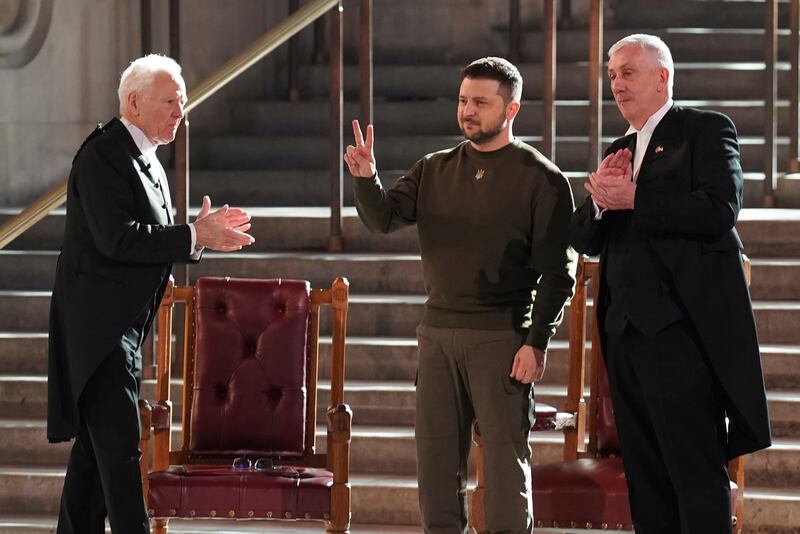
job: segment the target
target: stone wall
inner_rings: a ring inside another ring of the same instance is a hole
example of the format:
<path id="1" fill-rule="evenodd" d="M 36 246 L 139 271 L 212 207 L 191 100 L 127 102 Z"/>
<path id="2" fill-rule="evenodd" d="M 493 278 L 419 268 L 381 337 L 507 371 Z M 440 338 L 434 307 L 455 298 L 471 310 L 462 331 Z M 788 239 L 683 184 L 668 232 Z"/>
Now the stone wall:
<path id="1" fill-rule="evenodd" d="M 133 8 L 137 3 L 88 0 L 51 1 L 47 0 L 1 0 L 0 5 L 0 19 L 15 20 L 0 27 L 0 56 L 8 57 L 19 53 L 25 39 L 24 31 L 17 32 L 41 15 L 41 11 L 26 9 L 33 4 L 52 4 L 49 23 L 39 30 L 44 33 L 40 49 L 28 60 L 0 63 L 0 206 L 18 206 L 28 202 L 65 177 L 77 145 L 94 123 L 105 120 L 116 111 L 116 98 L 113 90 L 105 88 L 114 85 L 121 68 L 138 47 L 138 12 Z"/>

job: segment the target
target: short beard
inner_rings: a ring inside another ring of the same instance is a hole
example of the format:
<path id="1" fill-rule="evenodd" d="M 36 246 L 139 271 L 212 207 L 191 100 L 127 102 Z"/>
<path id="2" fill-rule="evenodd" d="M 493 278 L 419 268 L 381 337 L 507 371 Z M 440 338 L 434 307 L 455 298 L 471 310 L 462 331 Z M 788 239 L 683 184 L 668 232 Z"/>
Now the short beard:
<path id="1" fill-rule="evenodd" d="M 468 140 L 478 145 L 482 145 L 488 143 L 496 138 L 503 130 L 506 126 L 507 123 L 504 116 L 498 123 L 488 130 L 481 129 L 473 135 L 467 135 L 463 125 L 459 125 L 463 135 Z"/>

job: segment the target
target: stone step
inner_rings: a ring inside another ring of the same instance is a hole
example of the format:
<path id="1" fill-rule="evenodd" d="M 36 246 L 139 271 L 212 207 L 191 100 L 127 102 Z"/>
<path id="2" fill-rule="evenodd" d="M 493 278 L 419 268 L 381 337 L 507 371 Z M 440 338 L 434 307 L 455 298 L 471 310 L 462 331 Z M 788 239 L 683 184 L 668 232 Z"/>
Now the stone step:
<path id="1" fill-rule="evenodd" d="M 350 468 L 353 473 L 370 474 L 388 473 L 414 476 L 416 472 L 416 457 L 413 427 L 393 427 L 354 425 L 352 434 Z M 0 443 L 0 465 L 17 465 L 56 466 L 65 468 L 71 447 L 70 443 L 49 444 L 46 439 L 46 424 L 44 420 L 31 419 L 23 420 L 0 419 Z M 533 432 L 531 436 L 531 445 L 534 452 L 534 462 L 538 464 L 559 461 L 563 456 L 564 439 L 560 432 Z M 326 451 L 326 429 L 322 426 L 317 426 L 316 450 L 322 453 Z M 180 426 L 175 423 L 172 438 L 173 448 L 180 448 Z M 785 457 L 795 453 L 794 442 L 786 442 L 781 452 Z M 783 464 L 791 462 L 786 459 Z"/>
<path id="2" fill-rule="evenodd" d="M 328 239 L 330 210 L 326 208 L 306 207 L 250 208 L 253 218 L 253 233 L 258 241 L 247 251 L 279 251 L 324 250 Z M 745 245 L 745 252 L 752 258 L 783 258 L 800 257 L 800 232 L 795 231 L 800 220 L 800 210 L 792 209 L 767 210 L 763 209 L 743 209 L 740 213 L 737 229 Z M 355 209 L 346 207 L 342 211 L 342 232 L 347 252 L 373 252 L 418 253 L 416 229 L 411 227 L 387 235 L 370 233 L 358 218 Z M 64 228 L 64 210 L 59 208 L 10 244 L 6 250 L 57 250 L 61 244 Z M 19 212 L 19 208 L 0 209 L 0 225 Z M 753 189 L 758 189 L 762 182 L 755 182 Z M 16 289 L 30 289 L 19 285 Z M 197 208 L 193 208 L 190 213 L 196 213 Z"/>
<path id="3" fill-rule="evenodd" d="M 246 251 L 230 254 L 206 253 L 199 264 L 191 267 L 191 278 L 220 275 L 250 278 L 291 278 L 301 276 L 311 281 L 314 287 L 327 287 L 336 276 L 347 276 L 352 292 L 375 294 L 423 294 L 425 289 L 419 254 L 356 253 L 337 254 L 306 252 L 263 253 Z M 45 251 L 10 251 L 0 251 L 0 278 L 13 285 L 0 284 L 0 289 L 9 290 L 20 287 L 28 289 L 45 290 L 52 286 L 57 253 Z M 800 300 L 800 285 L 795 283 L 800 273 L 800 258 L 752 259 L 751 297 L 760 300 Z"/>
<path id="4" fill-rule="evenodd" d="M 345 386 L 345 400 L 354 410 L 354 423 L 360 425 L 410 426 L 414 424 L 415 388 L 412 381 L 365 381 L 347 380 Z M 0 413 L 9 418 L 18 419 L 44 418 L 46 414 L 46 377 L 38 375 L 0 375 Z M 800 437 L 800 391 L 767 391 L 773 434 L 778 437 Z M 563 407 L 567 388 L 560 385 L 536 385 L 535 392 L 537 401 L 559 407 Z M 324 412 L 329 400 L 329 386 L 320 383 L 317 418 L 324 421 Z M 181 380 L 173 380 L 171 395 L 175 413 L 179 413 L 181 406 Z M 155 383 L 151 380 L 144 380 L 142 388 L 142 398 L 153 399 Z"/>
<path id="5" fill-rule="evenodd" d="M 418 523 L 418 516 L 416 500 L 416 482 L 414 476 L 367 475 L 352 475 L 350 479 L 353 489 L 351 504 L 353 512 L 352 520 L 356 523 L 371 523 L 397 525 L 413 525 Z M 55 514 L 58 510 L 59 498 L 63 483 L 64 469 L 60 468 L 28 466 L 0 467 L 0 509 L 3 513 L 26 514 Z"/>
<path id="6" fill-rule="evenodd" d="M 745 99 L 762 97 L 765 77 L 763 59 L 752 62 L 730 61 L 687 62 L 684 58 L 676 57 L 674 94 L 677 99 Z M 379 98 L 413 100 L 436 98 L 455 98 L 460 82 L 461 64 L 413 64 L 378 64 L 373 67 L 374 95 Z M 588 65 L 585 61 L 558 64 L 556 93 L 559 99 L 588 99 Z M 329 93 L 330 75 L 328 65 L 303 66 L 299 87 L 300 93 L 306 98 L 327 98 Z M 542 99 L 542 84 L 536 82 L 544 79 L 542 64 L 518 63 L 518 67 L 525 82 L 523 89 L 523 98 L 530 100 Z M 344 67 L 344 90 L 346 99 L 356 99 L 358 94 L 359 73 L 356 65 L 347 63 Z M 780 98 L 788 98 L 790 77 L 787 62 L 778 62 L 778 85 Z M 603 99 L 612 100 L 609 85 L 605 80 L 603 86 Z"/>
<path id="7" fill-rule="evenodd" d="M 761 0 L 680 0 L 671 4 L 669 9 L 634 9 L 618 8 L 613 11 L 614 26 L 635 30 L 638 27 L 653 27 L 658 28 L 691 26 L 701 21 L 705 26 L 724 28 L 761 28 L 765 13 L 765 2 Z M 789 15 L 788 2 L 781 1 L 777 7 L 780 27 L 788 27 Z"/>
<path id="8" fill-rule="evenodd" d="M 416 338 L 358 337 L 349 335 L 347 342 L 346 363 L 346 375 L 349 380 L 369 380 L 414 381 L 416 369 L 417 347 Z M 47 371 L 47 333 L 0 332 L 0 374 L 44 375 Z M 769 390 L 800 390 L 800 345 L 762 345 L 761 349 L 765 383 Z M 568 372 L 567 340 L 554 339 L 548 349 L 548 361 L 544 384 L 566 384 Z M 330 366 L 330 338 L 322 338 L 320 350 L 320 376 L 328 379 Z M 587 343 L 587 352 L 592 344 Z"/>
<path id="9" fill-rule="evenodd" d="M 761 62 L 764 57 L 763 51 L 765 36 L 764 27 L 758 27 L 761 19 L 751 20 L 748 27 L 697 27 L 696 23 L 701 20 L 705 24 L 712 24 L 712 20 L 717 19 L 716 15 L 692 20 L 693 27 L 662 27 L 643 29 L 639 26 L 623 28 L 617 26 L 604 28 L 603 54 L 619 39 L 634 31 L 658 35 L 668 45 L 675 61 L 720 62 Z M 588 61 L 587 29 L 558 29 L 556 46 L 558 62 Z M 521 34 L 521 52 L 524 62 L 543 62 L 544 37 L 542 31 L 529 29 Z M 789 29 L 781 29 L 778 36 L 779 46 L 779 59 L 789 61 Z M 502 49 L 508 45 L 507 30 L 496 32 L 498 38 L 497 49 Z M 480 52 L 476 51 L 472 58 L 480 57 Z M 724 9 L 729 9 L 730 1 Z M 471 58 L 463 58 L 467 61 Z"/>
<path id="10" fill-rule="evenodd" d="M 764 30 L 761 24 L 762 12 L 754 20 L 737 13 L 728 24 L 720 22 L 718 12 L 710 16 L 707 8 L 696 18 L 682 17 L 676 22 L 684 22 L 687 26 L 665 24 L 659 20 L 657 27 L 646 27 L 628 20 L 627 25 L 621 26 L 617 15 L 609 14 L 604 30 L 603 54 L 617 40 L 633 32 L 659 35 L 669 46 L 675 59 L 682 61 L 763 61 Z M 501 18 L 493 20 L 492 31 L 458 43 L 458 47 L 449 47 L 446 52 L 441 49 L 441 41 L 429 42 L 425 39 L 417 39 L 412 47 L 407 41 L 402 47 L 394 40 L 385 39 L 378 27 L 374 31 L 382 37 L 374 40 L 373 53 L 376 64 L 411 63 L 440 63 L 444 54 L 449 62 L 463 65 L 492 51 L 505 52 L 508 48 L 508 18 L 507 9 Z M 560 23 L 557 32 L 557 54 L 559 62 L 586 61 L 588 57 L 587 10 L 583 4 L 572 9 L 574 17 L 568 27 Z M 523 5 L 520 51 L 523 62 L 542 62 L 544 41 L 539 18 L 542 14 L 536 8 L 529 10 Z M 357 62 L 358 52 L 354 39 L 345 40 L 345 61 Z M 788 30 L 779 30 L 780 59 L 788 58 Z M 725 12 L 729 12 L 731 3 L 726 3 Z M 536 24 L 529 19 L 537 16 Z M 782 11 L 784 17 L 789 15 Z"/>
<path id="11" fill-rule="evenodd" d="M 414 475 L 416 467 L 413 427 L 383 427 L 354 425 L 353 440 L 351 451 L 351 470 L 358 473 L 372 473 L 389 472 L 395 474 Z M 0 420 L 0 426 L 3 430 L 4 447 L 0 454 L 0 463 L 12 464 L 22 458 L 26 464 L 41 465 L 65 465 L 69 449 L 69 444 L 46 444 L 44 420 Z M 747 480 L 750 485 L 774 487 L 800 487 L 800 438 L 775 438 L 772 448 L 747 456 Z M 534 464 L 539 464 L 560 461 L 563 453 L 563 435 L 557 432 L 533 432 L 531 436 L 531 445 L 534 452 Z M 317 430 L 317 446 L 320 451 L 326 451 L 325 428 L 320 426 Z M 179 426 L 175 426 L 173 444 L 179 443 L 180 437 Z"/>
<path id="12" fill-rule="evenodd" d="M 290 208 L 301 207 L 327 207 L 329 203 L 329 173 L 325 171 L 307 171 L 241 170 L 237 171 L 215 170 L 192 171 L 192 186 L 191 201 L 193 205 L 200 205 L 203 196 L 208 195 L 222 203 L 239 206 L 278 207 Z M 776 190 L 782 208 L 800 208 L 800 181 L 797 174 L 786 174 L 779 177 Z M 761 207 L 764 188 L 764 172 L 748 172 L 744 174 L 743 207 Z M 580 205 L 587 196 L 583 184 L 587 182 L 587 173 L 578 171 L 565 172 L 571 187 L 576 205 Z M 343 204 L 346 210 L 355 205 L 350 175 L 345 174 L 343 182 Z M 401 170 L 381 171 L 381 179 L 385 187 L 389 187 L 396 179 L 405 173 Z M 272 242 L 265 242 L 261 238 L 249 249 L 254 250 L 273 250 L 277 248 Z M 262 235 L 263 229 L 255 220 L 254 234 L 259 239 Z M 299 246 L 292 241 L 282 250 L 295 249 Z M 61 235 L 57 235 L 56 242 L 60 243 Z M 346 240 L 348 248 L 353 244 Z"/>
<path id="13" fill-rule="evenodd" d="M 418 503 L 415 478 L 410 476 L 370 475 L 352 475 L 352 519 L 354 523 L 401 525 L 413 526 L 419 523 Z M 61 469 L 36 467 L 0 467 L 0 510 L 10 514 L 56 514 L 64 473 Z M 800 490 L 792 489 L 777 490 L 749 487 L 745 489 L 746 524 L 749 532 L 782 534 L 790 532 L 785 526 L 800 524 Z"/>
<path id="14" fill-rule="evenodd" d="M 278 136 L 250 135 L 200 135 L 193 137 L 191 145 L 191 159 L 193 168 L 205 170 L 291 170 L 328 169 L 329 155 L 327 147 L 327 136 L 298 134 Z M 376 133 L 375 155 L 379 170 L 409 169 L 420 158 L 429 153 L 450 148 L 463 141 L 463 137 L 455 133 L 451 135 L 385 136 Z M 584 134 L 574 136 L 558 135 L 556 141 L 556 154 L 554 161 L 563 171 L 586 172 L 589 168 L 588 158 L 589 146 L 588 137 Z M 762 137 L 741 136 L 739 140 L 743 170 L 749 172 L 763 172 L 764 158 L 764 142 Z M 778 137 L 777 143 L 778 170 L 786 173 L 789 150 L 787 137 Z M 540 148 L 541 136 L 517 135 L 517 138 L 535 147 Z M 603 146 L 608 145 L 618 136 L 607 136 L 602 139 Z M 319 187 L 326 188 L 328 183 L 322 182 Z"/>
<path id="15" fill-rule="evenodd" d="M 330 224 L 330 209 L 326 207 L 273 207 L 269 208 L 248 208 L 253 218 L 251 233 L 258 239 L 247 251 L 326 250 Z M 418 252 L 416 228 L 409 227 L 387 235 L 371 233 L 358 218 L 355 208 L 345 207 L 342 211 L 342 234 L 349 252 L 364 251 L 404 252 L 409 253 Z M 63 239 L 65 210 L 61 208 L 53 212 L 11 243 L 5 250 L 58 250 Z M 19 212 L 20 208 L 0 209 L 0 225 Z M 193 219 L 199 208 L 195 207 L 189 210 Z"/>
<path id="16" fill-rule="evenodd" d="M 266 135 L 271 136 L 292 135 L 327 135 L 329 131 L 329 103 L 327 98 L 295 102 L 270 100 L 245 100 L 232 102 L 233 128 L 230 133 L 242 135 Z M 378 143 L 383 136 L 460 135 L 455 113 L 457 100 L 455 93 L 448 98 L 409 101 L 378 99 L 374 100 L 374 122 Z M 757 100 L 676 100 L 677 105 L 714 110 L 727 114 L 736 125 L 739 136 L 763 136 L 764 102 L 759 95 Z M 560 100 L 556 101 L 556 131 L 558 135 L 575 136 L 586 135 L 589 116 L 588 100 Z M 541 100 L 525 100 L 514 122 L 514 131 L 517 135 L 540 136 L 543 129 Z M 621 116 L 613 100 L 605 100 L 603 105 L 602 127 L 606 136 L 622 135 L 629 125 Z M 345 119 L 343 131 L 346 144 L 352 144 L 353 133 L 350 120 L 358 117 L 360 110 L 358 101 L 346 101 L 343 112 Z M 777 113 L 779 135 L 789 135 L 789 101 L 779 100 Z"/>
<path id="17" fill-rule="evenodd" d="M 416 472 L 416 456 L 414 440 L 414 430 L 412 426 L 394 427 L 368 426 L 355 424 L 351 448 L 350 470 L 355 473 L 368 474 L 388 473 L 413 476 Z M 71 443 L 50 444 L 46 440 L 46 424 L 44 420 L 32 419 L 22 420 L 0 419 L 0 465 L 24 465 L 65 467 L 69 456 Z M 749 455 L 746 459 L 746 479 L 748 485 L 778 488 L 800 487 L 800 438 L 775 438 L 771 448 Z M 536 465 L 560 461 L 563 457 L 564 438 L 561 432 L 532 432 L 530 440 L 533 453 L 533 460 Z M 326 432 L 324 426 L 317 426 L 317 450 L 323 453 L 326 449 Z M 180 442 L 180 426 L 175 423 L 172 440 L 173 447 L 178 447 Z"/>
<path id="18" fill-rule="evenodd" d="M 232 534 L 249 532 L 260 533 L 267 531 L 271 534 L 319 534 L 323 528 L 319 522 L 290 521 L 273 521 L 268 523 L 261 521 L 242 521 L 228 522 L 217 520 L 184 520 L 176 519 L 170 521 L 168 529 L 170 533 L 190 534 Z M 0 511 L 0 534 L 52 534 L 56 530 L 57 518 L 53 516 L 7 514 Z M 351 524 L 350 532 L 354 534 L 420 534 L 419 526 L 405 526 L 374 524 Z M 107 524 L 106 532 L 111 533 L 110 529 Z"/>
<path id="19" fill-rule="evenodd" d="M 351 294 L 348 312 L 348 335 L 363 337 L 415 337 L 415 331 L 423 312 L 425 297 L 421 295 L 367 295 Z M 49 292 L 0 291 L 0 308 L 12 312 L 0 315 L 0 332 L 42 332 L 48 329 Z M 767 344 L 800 345 L 800 332 L 796 329 L 800 316 L 800 303 L 791 301 L 757 301 L 753 304 L 761 343 Z M 570 325 L 565 320 L 557 329 L 554 339 L 567 339 Z M 329 318 L 325 313 L 321 318 L 321 330 L 323 334 L 329 332 Z M 239 273 L 227 273 L 235 276 Z"/>
<path id="20" fill-rule="evenodd" d="M 243 277 L 294 277 L 301 273 L 317 287 L 328 283 L 337 275 L 347 276 L 351 285 L 351 290 L 366 293 L 421 294 L 424 290 L 420 256 L 416 254 L 388 253 L 353 253 L 339 254 L 316 252 L 252 252 L 248 250 L 232 254 L 206 253 L 201 263 L 190 268 L 192 277 L 228 275 Z M 0 282 L 0 289 L 7 290 L 18 288 L 45 290 L 52 286 L 57 252 L 42 250 L 0 250 L 0 273 L 4 282 Z M 800 270 L 800 258 L 780 258 L 754 259 L 752 263 L 751 295 L 753 299 L 795 300 L 800 298 L 800 286 L 794 283 Z"/>

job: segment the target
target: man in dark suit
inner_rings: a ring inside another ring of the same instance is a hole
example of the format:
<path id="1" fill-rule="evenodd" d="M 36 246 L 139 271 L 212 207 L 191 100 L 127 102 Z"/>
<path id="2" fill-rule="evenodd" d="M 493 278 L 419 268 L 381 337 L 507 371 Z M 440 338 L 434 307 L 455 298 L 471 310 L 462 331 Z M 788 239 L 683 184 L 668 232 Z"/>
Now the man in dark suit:
<path id="1" fill-rule="evenodd" d="M 150 532 L 138 466 L 140 426 L 137 403 L 141 374 L 141 344 L 149 329 L 175 261 L 198 261 L 203 248 L 232 252 L 252 243 L 248 212 L 225 206 L 211 213 L 208 196 L 195 222 L 188 225 L 174 225 L 166 176 L 155 154 L 156 147 L 172 141 L 183 115 L 186 93 L 179 65 L 167 57 L 152 55 L 134 61 L 122 74 L 118 91 L 121 116 L 96 129 L 84 142 L 75 157 L 68 185 L 66 226 L 52 297 L 49 342 L 48 397 L 48 438 L 52 443 L 75 438 L 65 479 L 57 533 L 102 534 L 107 514 L 114 534 Z"/>
<path id="2" fill-rule="evenodd" d="M 597 172 L 591 173 L 586 188 L 591 194 L 573 216 L 570 229 L 572 245 L 581 253 L 600 256 L 601 283 L 596 309 L 628 484 L 634 525 L 638 534 L 731 533 L 730 487 L 725 465 L 729 459 L 770 446 L 770 429 L 754 319 L 742 264 L 741 243 L 734 227 L 741 206 L 743 181 L 735 127 L 729 118 L 719 113 L 675 106 L 672 101 L 673 62 L 668 47 L 657 37 L 639 34 L 625 37 L 609 49 L 608 73 L 618 109 L 631 126 L 626 136 L 613 142 Z"/>

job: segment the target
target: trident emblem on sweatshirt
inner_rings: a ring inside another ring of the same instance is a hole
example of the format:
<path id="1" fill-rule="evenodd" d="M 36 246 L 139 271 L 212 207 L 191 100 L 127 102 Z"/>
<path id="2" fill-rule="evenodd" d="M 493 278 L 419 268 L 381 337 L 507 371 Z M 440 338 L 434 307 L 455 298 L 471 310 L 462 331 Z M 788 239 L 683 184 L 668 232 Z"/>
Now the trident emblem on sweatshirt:
<path id="1" fill-rule="evenodd" d="M 485 171 L 484 169 L 478 169 L 475 175 L 475 179 L 477 180 L 481 180 L 484 177 Z"/>

